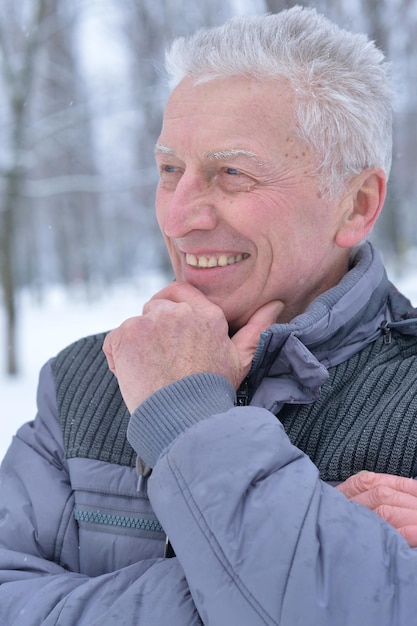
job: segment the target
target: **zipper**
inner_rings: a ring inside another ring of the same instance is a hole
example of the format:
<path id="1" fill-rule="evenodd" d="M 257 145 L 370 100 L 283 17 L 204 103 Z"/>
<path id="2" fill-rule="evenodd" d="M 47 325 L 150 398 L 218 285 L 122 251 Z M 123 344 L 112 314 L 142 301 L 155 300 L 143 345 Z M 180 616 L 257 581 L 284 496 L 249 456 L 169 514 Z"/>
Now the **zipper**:
<path id="1" fill-rule="evenodd" d="M 148 479 L 152 473 L 152 469 L 137 455 L 136 462 L 136 472 L 138 477 L 137 488 L 137 492 L 143 497 L 147 497 L 147 485 Z"/>
<path id="2" fill-rule="evenodd" d="M 176 556 L 175 552 L 169 539 L 167 535 L 166 537 L 164 554 L 164 558 L 172 558 Z"/>
<path id="3" fill-rule="evenodd" d="M 74 518 L 79 522 L 93 523 L 98 525 L 122 528 L 129 528 L 139 530 L 157 532 L 164 532 L 162 527 L 157 520 L 137 517 L 129 515 L 106 513 L 102 513 L 98 511 L 91 511 L 79 509 L 74 509 Z"/>
<path id="4" fill-rule="evenodd" d="M 235 406 L 241 407 L 242 406 L 247 406 L 249 403 L 249 395 L 248 384 L 247 380 L 244 380 L 241 384 L 236 393 Z"/>
<path id="5" fill-rule="evenodd" d="M 392 338 L 391 328 L 389 327 L 388 322 L 389 321 L 385 320 L 380 324 L 380 328 L 382 332 L 384 344 L 388 345 L 391 344 Z"/>

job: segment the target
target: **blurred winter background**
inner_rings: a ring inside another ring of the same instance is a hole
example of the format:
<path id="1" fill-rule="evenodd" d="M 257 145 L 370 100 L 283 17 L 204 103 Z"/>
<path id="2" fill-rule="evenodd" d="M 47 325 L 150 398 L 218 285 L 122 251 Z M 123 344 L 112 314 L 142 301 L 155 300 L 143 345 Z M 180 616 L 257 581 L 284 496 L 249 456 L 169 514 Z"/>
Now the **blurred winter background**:
<path id="1" fill-rule="evenodd" d="M 46 360 L 71 341 L 83 335 L 111 328 L 140 311 L 144 301 L 171 279 L 168 261 L 154 216 L 153 201 L 156 176 L 153 159 L 153 146 L 158 134 L 166 93 L 162 71 L 165 46 L 175 36 L 194 31 L 198 26 L 215 24 L 236 13 L 275 12 L 298 3 L 273 0 L 92 0 L 1 0 L 0 15 L 0 460 L 18 426 L 35 415 L 35 392 L 39 369 Z M 307 3 L 350 30 L 369 33 L 392 61 L 392 76 L 396 91 L 394 160 L 389 194 L 383 214 L 373 236 L 381 250 L 392 278 L 417 306 L 417 2 L 410 0 L 320 0 Z"/>

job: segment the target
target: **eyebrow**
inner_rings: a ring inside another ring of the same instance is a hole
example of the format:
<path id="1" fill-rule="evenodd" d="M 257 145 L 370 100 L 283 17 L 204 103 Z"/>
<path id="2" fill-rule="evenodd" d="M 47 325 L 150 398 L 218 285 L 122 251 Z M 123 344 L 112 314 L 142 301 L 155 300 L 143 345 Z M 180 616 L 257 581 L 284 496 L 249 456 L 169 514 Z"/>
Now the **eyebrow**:
<path id="1" fill-rule="evenodd" d="M 161 144 L 156 144 L 155 147 L 155 151 L 154 149 L 155 154 L 162 154 L 170 156 L 175 156 L 175 152 L 169 147 Z"/>
<path id="2" fill-rule="evenodd" d="M 208 151 L 204 153 L 204 157 L 210 160 L 228 160 L 237 158 L 242 156 L 255 160 L 260 163 L 261 161 L 257 155 L 253 152 L 248 150 L 240 149 L 228 149 L 230 150 Z"/>
<path id="3" fill-rule="evenodd" d="M 264 161 L 258 157 L 258 155 L 252 151 L 243 149 L 227 149 L 229 150 L 206 151 L 203 156 L 207 159 L 212 161 L 225 160 L 232 160 L 241 157 L 245 157 L 255 161 L 259 165 L 264 165 Z M 156 144 L 155 149 L 155 154 L 163 154 L 169 156 L 176 156 L 173 149 L 167 146 L 160 144 Z"/>

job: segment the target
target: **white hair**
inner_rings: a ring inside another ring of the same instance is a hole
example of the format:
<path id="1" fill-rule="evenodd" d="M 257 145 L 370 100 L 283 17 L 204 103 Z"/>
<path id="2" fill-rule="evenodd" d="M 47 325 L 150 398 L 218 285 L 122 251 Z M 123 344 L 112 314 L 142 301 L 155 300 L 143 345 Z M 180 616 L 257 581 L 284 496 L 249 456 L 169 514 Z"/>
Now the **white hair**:
<path id="1" fill-rule="evenodd" d="M 370 167 L 381 167 L 389 176 L 392 154 L 392 92 L 388 76 L 388 66 L 381 51 L 365 35 L 352 33 L 342 29 L 311 8 L 297 6 L 279 13 L 232 18 L 221 26 L 197 31 L 193 36 L 176 38 L 166 56 L 166 69 L 172 90 L 184 77 L 191 77 L 196 83 L 235 76 L 262 78 L 285 77 L 294 89 L 297 131 L 299 139 L 312 150 L 318 160 L 317 173 L 329 194 L 335 193 L 353 176 Z"/>

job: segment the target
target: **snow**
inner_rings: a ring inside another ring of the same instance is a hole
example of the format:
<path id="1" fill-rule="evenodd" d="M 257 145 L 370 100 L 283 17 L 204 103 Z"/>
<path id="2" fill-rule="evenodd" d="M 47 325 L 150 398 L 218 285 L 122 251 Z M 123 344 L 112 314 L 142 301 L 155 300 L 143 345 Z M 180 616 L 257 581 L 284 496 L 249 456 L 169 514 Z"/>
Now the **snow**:
<path id="1" fill-rule="evenodd" d="M 41 304 L 36 302 L 33 296 L 27 292 L 22 295 L 20 304 L 19 353 L 21 372 L 17 378 L 6 377 L 4 373 L 4 353 L 3 312 L 0 305 L 0 365 L 2 369 L 0 373 L 0 460 L 2 459 L 17 428 L 23 423 L 32 420 L 36 412 L 36 393 L 39 371 L 43 364 L 63 348 L 80 337 L 115 328 L 127 318 L 141 313 L 143 305 L 151 296 L 165 286 L 167 279 L 157 274 L 147 274 L 133 284 L 113 287 L 106 293 L 87 301 L 84 293 L 74 291 L 66 292 L 60 287 L 49 291 Z"/>
<path id="2" fill-rule="evenodd" d="M 2 459 L 13 436 L 19 426 L 35 416 L 36 408 L 36 392 L 39 370 L 44 363 L 61 349 L 73 341 L 83 336 L 114 328 L 127 318 L 141 313 L 143 304 L 167 282 L 161 275 L 146 274 L 134 284 L 113 287 L 105 294 L 86 302 L 85 295 L 73 291 L 65 292 L 61 289 L 50 290 L 41 305 L 28 293 L 23 294 L 20 305 L 20 358 L 22 371 L 19 377 L 12 379 L 0 373 L 0 459 Z M 389 277 L 417 307 L 417 263 L 413 263 L 408 272 L 403 271 L 401 277 Z M 0 357 L 4 359 L 4 336 L 0 331 Z M 0 308 L 0 324 L 3 313 Z"/>

